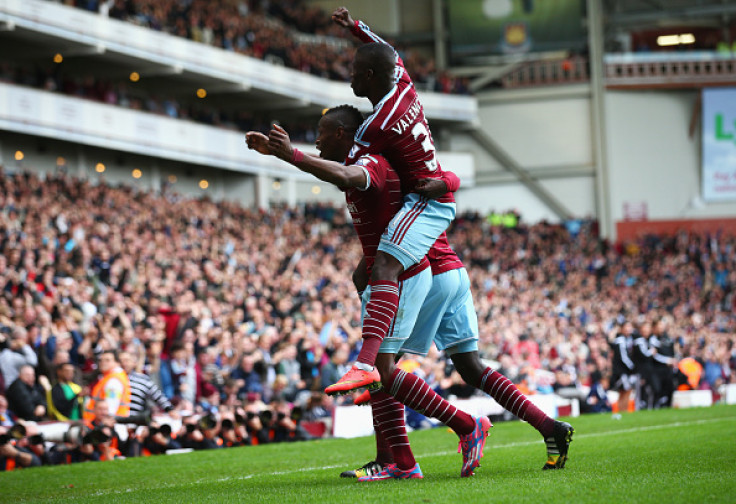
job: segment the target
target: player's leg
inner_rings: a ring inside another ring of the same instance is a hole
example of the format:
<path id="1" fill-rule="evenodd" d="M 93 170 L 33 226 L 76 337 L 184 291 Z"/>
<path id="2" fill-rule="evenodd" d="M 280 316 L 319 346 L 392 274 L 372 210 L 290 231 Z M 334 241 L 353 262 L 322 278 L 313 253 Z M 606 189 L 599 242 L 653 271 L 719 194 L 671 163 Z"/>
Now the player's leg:
<path id="1" fill-rule="evenodd" d="M 556 421 L 548 416 L 525 397 L 510 380 L 501 374 L 482 364 L 478 352 L 478 324 L 470 287 L 470 281 L 466 270 L 462 268 L 436 276 L 437 281 L 457 283 L 456 294 L 448 304 L 435 336 L 435 342 L 438 348 L 445 349 L 459 373 L 465 382 L 487 393 L 503 407 L 518 417 L 528 422 L 539 431 L 547 444 L 547 462 L 544 468 L 563 468 L 565 462 L 573 430 L 569 424 Z"/>
<path id="2" fill-rule="evenodd" d="M 620 393 L 617 401 L 618 413 L 621 414 L 628 411 L 632 384 L 629 375 L 622 374 L 617 377 L 615 382 L 617 391 Z"/>
<path id="3" fill-rule="evenodd" d="M 396 289 L 378 285 L 370 284 L 363 293 L 362 304 L 362 326 L 366 328 L 385 331 L 385 335 L 380 338 L 364 338 L 361 356 L 368 346 L 378 344 L 378 348 L 367 350 L 373 355 L 370 367 L 359 360 L 338 382 L 327 387 L 325 391 L 328 395 L 345 393 L 361 387 L 378 388 L 381 380 L 378 370 L 373 366 L 378 352 L 396 354 L 411 332 L 424 300 L 432 285 L 431 269 L 427 268 L 396 285 Z M 390 319 L 384 315 L 378 316 L 387 304 L 395 304 L 396 306 Z"/>
<path id="4" fill-rule="evenodd" d="M 391 448 L 383 432 L 381 423 L 376 419 L 375 409 L 372 408 L 373 423 L 376 446 L 376 458 L 364 464 L 356 469 L 343 471 L 340 476 L 346 478 L 359 478 L 367 476 L 372 476 L 379 473 L 388 465 L 394 463 Z M 360 404 L 372 404 L 370 391 L 367 390 L 363 392 L 368 398 L 366 402 L 360 402 Z M 403 420 L 403 406 L 400 406 L 402 415 Z"/>
<path id="5" fill-rule="evenodd" d="M 417 478 L 422 477 L 420 469 L 414 458 L 409 445 L 405 427 L 405 407 L 383 389 L 370 391 L 369 399 L 372 409 L 374 429 L 376 433 L 377 447 L 376 461 L 387 461 L 380 470 L 373 474 L 367 474 L 359 481 L 375 481 L 394 478 Z M 383 340 L 376 358 L 376 373 L 382 372 L 385 378 L 393 372 L 397 353 L 411 333 L 424 300 L 432 285 L 431 269 L 427 269 L 401 282 L 400 289 L 402 293 L 399 314 L 395 317 L 387 337 Z M 364 318 L 368 295 L 364 292 L 363 305 Z M 380 453 L 385 447 L 391 451 L 388 457 Z"/>
<path id="6" fill-rule="evenodd" d="M 432 287 L 424 302 L 411 335 L 402 347 L 401 352 L 426 356 L 434 340 L 427 335 L 435 335 L 442 322 L 444 314 L 451 310 L 452 302 L 458 295 L 458 289 L 461 284 L 457 281 L 458 273 L 452 271 L 433 276 Z M 479 466 L 480 459 L 483 455 L 483 448 L 491 423 L 487 418 L 473 419 L 475 426 L 472 433 L 462 436 L 460 442 L 463 459 L 463 468 L 460 475 L 467 476 L 472 474 L 474 469 Z M 404 380 L 415 380 L 414 376 L 410 375 Z M 471 337 L 477 340 L 477 329 Z M 394 381 L 390 386 L 395 386 L 396 376 L 393 375 Z M 426 410 L 420 411 L 430 417 Z M 411 407 L 416 410 L 415 406 L 405 403 Z M 434 342 L 438 342 L 435 337 Z"/>
<path id="7" fill-rule="evenodd" d="M 393 217 L 382 236 L 373 267 L 370 282 L 371 294 L 366 311 L 362 334 L 364 342 L 357 360 L 358 368 L 370 371 L 382 341 L 388 333 L 391 322 L 397 312 L 399 299 L 397 279 L 402 272 L 421 261 L 441 234 L 445 231 L 455 217 L 455 203 L 441 203 L 412 193 L 404 197 L 404 203 L 401 210 Z"/>
<path id="8" fill-rule="evenodd" d="M 396 258 L 390 254 L 382 251 L 377 251 L 372 269 L 372 275 L 369 283 L 370 295 L 366 307 L 366 316 L 363 321 L 362 329 L 363 345 L 357 359 L 358 367 L 370 371 L 375 361 L 382 342 L 387 335 L 399 307 L 399 295 L 398 276 L 405 271 L 405 266 Z"/>

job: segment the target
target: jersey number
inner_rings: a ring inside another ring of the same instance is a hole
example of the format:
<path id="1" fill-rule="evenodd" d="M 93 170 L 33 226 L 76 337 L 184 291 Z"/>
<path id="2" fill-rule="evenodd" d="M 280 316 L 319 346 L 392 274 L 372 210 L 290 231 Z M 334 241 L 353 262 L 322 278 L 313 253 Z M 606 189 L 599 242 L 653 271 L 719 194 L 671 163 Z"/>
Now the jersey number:
<path id="1" fill-rule="evenodd" d="M 423 123 L 417 122 L 410 132 L 417 141 L 423 134 L 424 139 L 421 144 L 422 147 L 425 152 L 430 152 L 432 156 L 430 160 L 424 162 L 429 171 L 435 171 L 437 168 L 437 163 L 435 155 L 435 148 L 430 138 L 429 132 Z"/>

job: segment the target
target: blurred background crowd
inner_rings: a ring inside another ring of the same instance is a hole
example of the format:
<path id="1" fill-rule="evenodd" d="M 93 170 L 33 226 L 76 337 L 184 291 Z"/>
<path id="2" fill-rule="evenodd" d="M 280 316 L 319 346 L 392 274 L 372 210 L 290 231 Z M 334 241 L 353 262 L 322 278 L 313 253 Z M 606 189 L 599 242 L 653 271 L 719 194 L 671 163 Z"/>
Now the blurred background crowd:
<path id="1" fill-rule="evenodd" d="M 160 453 L 168 449 L 199 449 L 312 438 L 314 421 L 328 426 L 335 403 L 353 404 L 350 397 L 334 400 L 320 392 L 346 371 L 361 346 L 360 303 L 350 278 L 361 252 L 344 208 L 316 205 L 258 211 L 234 203 L 186 198 L 173 192 L 153 193 L 72 178 L 60 171 L 43 179 L 32 173 L 1 171 L 0 188 L 0 456 L 19 464 L 60 463 Z M 530 394 L 553 392 L 580 399 L 582 411 L 610 411 L 604 389 L 619 389 L 619 374 L 637 375 L 639 408 L 664 406 L 675 387 L 710 389 L 717 397 L 723 384 L 735 382 L 736 352 L 736 237 L 729 234 L 653 236 L 631 243 L 611 244 L 598 239 L 595 223 L 583 221 L 562 225 L 524 223 L 517 213 L 472 214 L 458 215 L 448 237 L 469 271 L 479 320 L 481 356 Z M 435 351 L 425 359 L 409 359 L 402 364 L 446 397 L 469 397 L 475 390 L 464 385 L 448 360 Z M 83 423 L 51 439 L 42 439 L 33 421 L 69 420 Z M 121 439 L 112 427 L 116 422 L 141 425 Z M 151 412 L 167 412 L 167 424 L 151 423 Z M 679 366 L 686 359 L 695 369 Z"/>
<path id="2" fill-rule="evenodd" d="M 353 51 L 346 51 L 356 45 L 351 35 L 330 21 L 330 13 L 301 0 L 273 1 L 257 0 L 64 0 L 60 3 L 103 14 L 107 16 L 256 58 L 332 80 L 348 81 Z M 433 59 L 392 40 L 388 40 L 399 52 L 418 89 L 447 93 L 469 94 L 468 80 L 437 71 Z"/>

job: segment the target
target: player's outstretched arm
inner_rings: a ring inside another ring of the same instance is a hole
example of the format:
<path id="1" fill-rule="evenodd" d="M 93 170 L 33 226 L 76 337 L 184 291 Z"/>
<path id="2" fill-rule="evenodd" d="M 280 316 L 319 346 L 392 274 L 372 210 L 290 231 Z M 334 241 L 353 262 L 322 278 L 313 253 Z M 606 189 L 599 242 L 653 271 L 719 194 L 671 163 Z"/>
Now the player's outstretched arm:
<path id="1" fill-rule="evenodd" d="M 292 146 L 287 132 L 278 125 L 274 125 L 268 136 L 268 148 L 271 153 L 279 158 L 292 164 L 301 170 L 311 174 L 323 181 L 333 184 L 341 188 L 366 188 L 368 180 L 366 173 L 362 167 L 355 165 L 346 166 L 339 163 L 308 154 L 303 153 Z"/>
<path id="2" fill-rule="evenodd" d="M 268 137 L 262 133 L 253 131 L 246 132 L 246 143 L 249 149 L 254 150 L 262 154 L 267 155 L 273 155 L 268 146 Z"/>

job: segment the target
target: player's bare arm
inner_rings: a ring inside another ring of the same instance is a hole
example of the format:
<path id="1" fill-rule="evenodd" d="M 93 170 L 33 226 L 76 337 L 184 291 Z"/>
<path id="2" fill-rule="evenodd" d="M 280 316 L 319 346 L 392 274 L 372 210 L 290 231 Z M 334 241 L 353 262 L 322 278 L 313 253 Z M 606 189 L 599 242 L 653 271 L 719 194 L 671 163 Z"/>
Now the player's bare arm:
<path id="1" fill-rule="evenodd" d="M 246 141 L 248 148 L 256 151 L 264 155 L 273 155 L 268 146 L 268 137 L 262 133 L 253 131 L 251 131 L 246 133 Z"/>
<path id="2" fill-rule="evenodd" d="M 311 174 L 323 181 L 333 184 L 341 188 L 364 188 L 367 183 L 367 177 L 365 171 L 360 166 L 354 165 L 347 166 L 312 155 L 303 153 L 291 145 L 288 133 L 278 125 L 274 125 L 268 136 L 268 149 L 275 156 L 292 164 L 301 170 Z"/>

